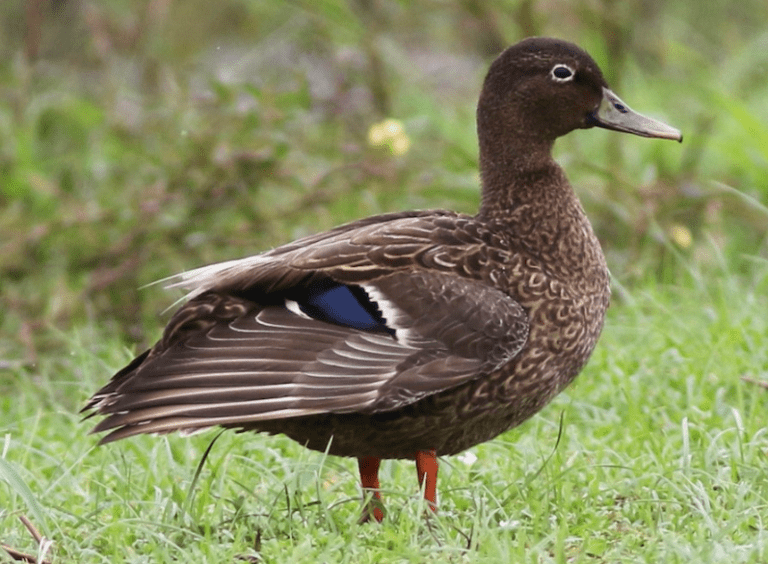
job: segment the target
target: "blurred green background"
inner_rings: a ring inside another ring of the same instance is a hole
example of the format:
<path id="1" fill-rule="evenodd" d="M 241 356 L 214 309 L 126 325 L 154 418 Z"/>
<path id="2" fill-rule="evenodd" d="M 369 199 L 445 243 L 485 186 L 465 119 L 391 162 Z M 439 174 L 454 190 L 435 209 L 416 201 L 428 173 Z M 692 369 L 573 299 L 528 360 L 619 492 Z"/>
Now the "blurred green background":
<path id="1" fill-rule="evenodd" d="M 159 313 L 179 296 L 141 287 L 157 279 L 210 262 L 248 255 L 345 221 L 385 211 L 436 207 L 473 213 L 479 200 L 474 108 L 486 67 L 502 48 L 528 35 L 554 35 L 578 43 L 596 57 L 613 89 L 636 110 L 661 118 L 685 133 L 683 145 L 598 131 L 579 131 L 559 141 L 555 150 L 595 225 L 619 289 L 650 283 L 687 284 L 723 275 L 753 277 L 755 265 L 765 264 L 768 187 L 768 16 L 764 0 L 722 1 L 585 0 L 572 2 L 533 0 L 297 0 L 293 1 L 17 0 L 0 4 L 0 368 L 33 370 L 41 357 L 60 357 L 77 332 L 87 330 L 108 340 L 118 337 L 131 349 L 152 344 L 165 320 Z M 401 131 L 392 138 L 375 139 L 386 119 Z"/>

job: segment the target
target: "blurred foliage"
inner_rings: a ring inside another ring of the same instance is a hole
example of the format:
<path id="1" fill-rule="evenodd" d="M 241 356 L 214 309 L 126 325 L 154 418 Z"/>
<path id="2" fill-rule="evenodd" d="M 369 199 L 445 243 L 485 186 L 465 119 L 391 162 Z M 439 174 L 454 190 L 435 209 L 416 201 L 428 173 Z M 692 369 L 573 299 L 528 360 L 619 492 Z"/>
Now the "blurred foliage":
<path id="1" fill-rule="evenodd" d="M 637 110 L 657 115 L 685 132 L 684 145 L 624 137 L 601 131 L 578 132 L 558 142 L 557 152 L 603 240 L 614 275 L 625 285 L 646 279 L 674 281 L 679 271 L 727 266 L 737 275 L 766 254 L 768 151 L 768 38 L 764 0 L 697 2 L 482 0 L 412 2 L 407 0 L 172 1 L 168 0 L 14 0 L 0 5 L 0 279 L 4 306 L 0 314 L 0 366 L 34 362 L 43 351 L 59 351 L 61 333 L 86 321 L 145 346 L 158 336 L 158 313 L 174 298 L 141 286 L 176 272 L 210 262 L 252 254 L 311 232 L 370 214 L 410 208 L 444 207 L 472 213 L 479 198 L 473 109 L 486 66 L 500 49 L 529 34 L 553 35 L 576 41 L 595 56 L 615 90 Z M 394 118 L 409 142 L 405 151 L 368 143 L 369 129 Z"/>

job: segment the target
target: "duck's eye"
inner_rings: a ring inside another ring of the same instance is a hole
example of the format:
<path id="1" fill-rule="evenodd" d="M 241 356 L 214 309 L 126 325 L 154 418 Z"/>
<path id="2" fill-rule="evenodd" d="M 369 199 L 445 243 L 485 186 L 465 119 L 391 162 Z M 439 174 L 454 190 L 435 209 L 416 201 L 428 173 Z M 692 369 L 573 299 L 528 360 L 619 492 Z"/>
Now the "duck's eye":
<path id="1" fill-rule="evenodd" d="M 558 82 L 564 82 L 572 80 L 574 76 L 574 71 L 568 66 L 564 64 L 558 64 L 553 67 L 551 71 L 551 75 L 554 80 Z"/>

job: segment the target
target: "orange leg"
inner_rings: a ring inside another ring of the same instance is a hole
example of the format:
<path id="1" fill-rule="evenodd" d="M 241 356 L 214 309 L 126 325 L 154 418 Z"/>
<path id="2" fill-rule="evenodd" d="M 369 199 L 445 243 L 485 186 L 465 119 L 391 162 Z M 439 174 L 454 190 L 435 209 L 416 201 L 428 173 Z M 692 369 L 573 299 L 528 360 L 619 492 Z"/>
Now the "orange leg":
<path id="1" fill-rule="evenodd" d="M 361 523 L 370 521 L 371 517 L 375 518 L 379 523 L 384 519 L 384 513 L 381 504 L 381 499 L 380 486 L 378 476 L 378 472 L 381 459 L 376 457 L 358 457 L 358 466 L 363 490 L 371 490 L 372 494 L 372 500 L 364 508 L 363 516 L 361 518 Z"/>
<path id="2" fill-rule="evenodd" d="M 429 505 L 433 512 L 437 511 L 436 492 L 438 468 L 438 462 L 435 449 L 434 450 L 419 451 L 415 454 L 415 458 L 419 484 L 424 490 L 424 497 L 429 503 Z"/>

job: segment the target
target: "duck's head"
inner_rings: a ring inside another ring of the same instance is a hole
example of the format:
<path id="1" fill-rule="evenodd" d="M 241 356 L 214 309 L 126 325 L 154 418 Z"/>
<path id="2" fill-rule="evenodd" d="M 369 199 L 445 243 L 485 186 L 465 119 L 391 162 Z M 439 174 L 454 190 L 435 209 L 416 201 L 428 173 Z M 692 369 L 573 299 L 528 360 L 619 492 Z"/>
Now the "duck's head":
<path id="1" fill-rule="evenodd" d="M 482 137 L 495 137 L 514 138 L 532 148 L 538 145 L 551 146 L 555 139 L 575 129 L 600 127 L 648 137 L 682 140 L 681 132 L 667 125 L 633 111 L 610 90 L 597 64 L 586 52 L 575 45 L 561 40 L 534 37 L 526 39 L 508 48 L 492 64 L 485 79 L 478 107 L 478 128 Z"/>

